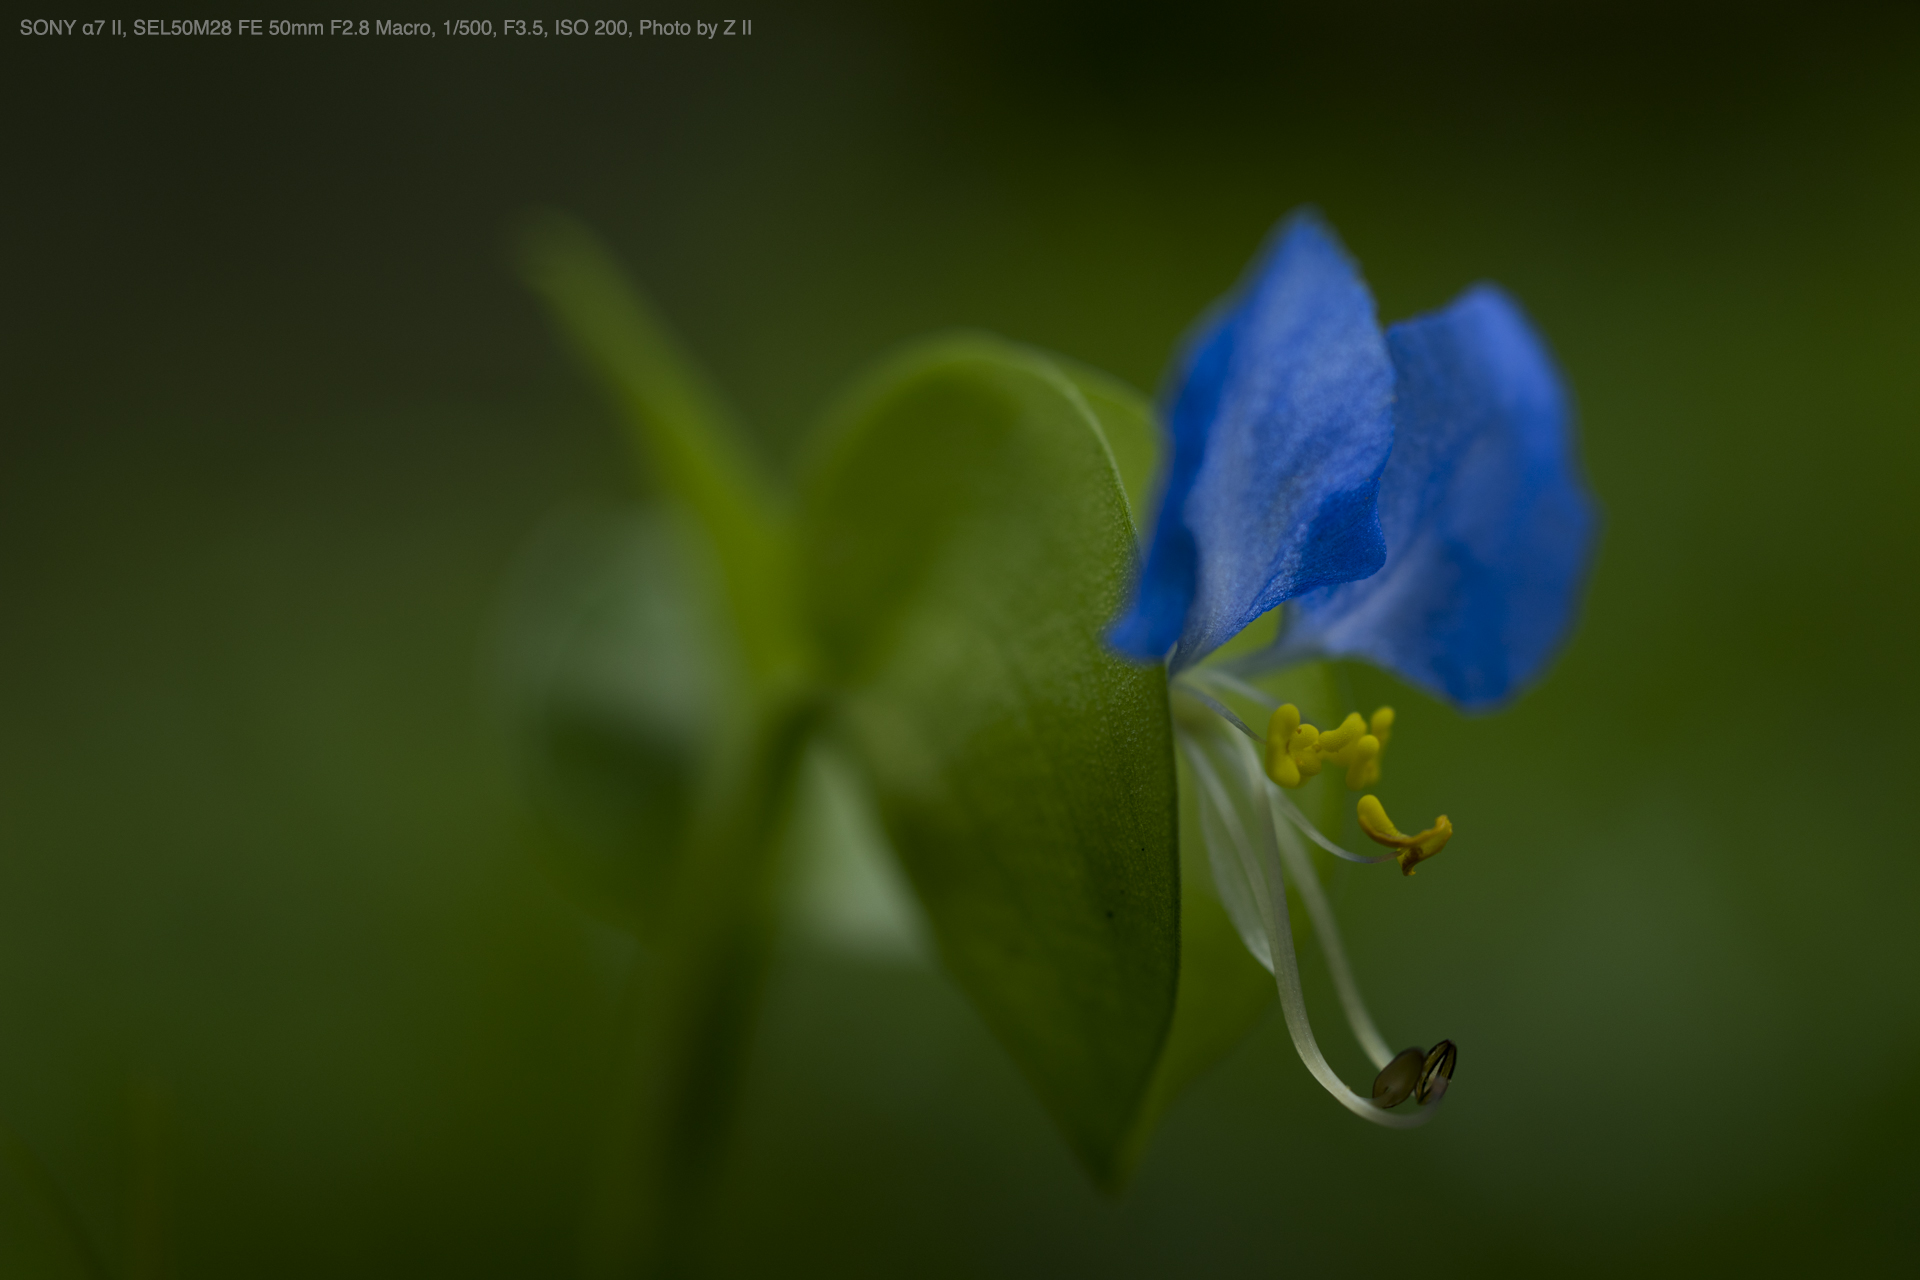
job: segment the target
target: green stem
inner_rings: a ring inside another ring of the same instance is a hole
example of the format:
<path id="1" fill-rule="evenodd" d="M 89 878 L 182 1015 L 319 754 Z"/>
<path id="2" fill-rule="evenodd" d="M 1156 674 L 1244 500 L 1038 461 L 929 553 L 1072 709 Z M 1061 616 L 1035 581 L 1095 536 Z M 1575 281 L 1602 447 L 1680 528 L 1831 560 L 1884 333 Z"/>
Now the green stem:
<path id="1" fill-rule="evenodd" d="M 765 977 L 774 929 L 776 860 L 792 811 L 801 757 L 820 715 L 812 700 L 788 700 L 763 713 L 747 750 L 708 797 L 672 894 L 667 930 L 642 958 L 634 992 L 629 1085 L 589 1253 L 594 1275 L 661 1276 L 683 1273 L 702 1222 L 735 1106 L 749 1036 Z"/>
<path id="2" fill-rule="evenodd" d="M 763 691 L 789 687 L 804 675 L 808 649 L 798 630 L 787 511 L 753 459 L 724 401 L 642 294 L 591 232 L 574 221 L 556 215 L 539 222 L 525 239 L 523 267 L 530 284 L 543 295 L 564 329 L 620 401 L 627 414 L 637 449 L 657 486 L 689 510 L 714 546 L 728 605 L 757 685 Z"/>

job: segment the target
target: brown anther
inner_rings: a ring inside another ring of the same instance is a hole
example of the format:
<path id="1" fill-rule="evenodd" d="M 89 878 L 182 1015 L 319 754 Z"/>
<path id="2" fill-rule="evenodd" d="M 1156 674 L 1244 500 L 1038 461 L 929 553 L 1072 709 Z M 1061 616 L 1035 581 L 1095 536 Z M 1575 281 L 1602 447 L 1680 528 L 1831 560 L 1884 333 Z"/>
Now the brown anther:
<path id="1" fill-rule="evenodd" d="M 1428 1052 L 1420 1069 L 1414 1093 L 1421 1106 L 1440 1101 L 1450 1084 L 1457 1061 L 1457 1048 L 1451 1040 L 1442 1040 Z"/>
<path id="2" fill-rule="evenodd" d="M 1375 842 L 1397 850 L 1397 859 L 1404 875 L 1412 875 L 1418 863 L 1439 853 L 1451 838 L 1453 831 L 1450 821 L 1445 815 L 1439 816 L 1432 827 L 1414 836 L 1405 835 L 1394 826 L 1376 796 L 1362 796 L 1358 804 L 1358 821 L 1364 833 Z"/>
<path id="3" fill-rule="evenodd" d="M 1385 1110 L 1395 1107 L 1414 1094 L 1419 1085 L 1426 1055 L 1418 1046 L 1401 1051 L 1377 1075 L 1372 1088 L 1372 1102 Z"/>

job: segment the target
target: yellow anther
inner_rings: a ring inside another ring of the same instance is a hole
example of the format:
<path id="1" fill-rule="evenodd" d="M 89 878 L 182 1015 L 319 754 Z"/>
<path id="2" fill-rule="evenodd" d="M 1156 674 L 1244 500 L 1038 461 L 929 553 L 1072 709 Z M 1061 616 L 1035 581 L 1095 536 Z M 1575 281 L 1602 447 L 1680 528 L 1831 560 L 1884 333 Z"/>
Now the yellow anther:
<path id="1" fill-rule="evenodd" d="M 1452 826 L 1445 814 L 1437 818 L 1433 826 L 1415 836 L 1406 836 L 1394 826 L 1376 796 L 1368 795 L 1361 798 L 1357 807 L 1359 823 L 1365 833 L 1377 843 L 1398 850 L 1397 860 L 1404 875 L 1413 875 L 1417 864 L 1437 854 L 1451 838 Z"/>
<path id="2" fill-rule="evenodd" d="M 1382 706 L 1373 713 L 1370 722 L 1370 731 L 1378 740 L 1383 751 L 1388 744 L 1395 717 L 1394 709 L 1389 706 Z"/>
<path id="3" fill-rule="evenodd" d="M 1377 841 L 1389 845 L 1405 839 L 1391 821 L 1377 797 L 1367 794 L 1358 801 L 1357 814 L 1359 823 L 1366 834 Z"/>
<path id="4" fill-rule="evenodd" d="M 1377 782 L 1380 773 L 1378 760 L 1381 750 L 1381 742 L 1373 734 L 1366 734 L 1347 751 L 1351 758 L 1347 766 L 1346 785 L 1351 790 L 1361 790 Z"/>
<path id="5" fill-rule="evenodd" d="M 1378 740 L 1365 733 L 1336 747 L 1329 747 L 1329 740 L 1333 735 L 1321 735 L 1320 752 L 1325 759 L 1334 764 L 1347 767 L 1370 751 L 1376 755 L 1378 751 Z"/>
<path id="6" fill-rule="evenodd" d="M 1317 776 L 1321 769 L 1322 758 L 1319 749 L 1321 737 L 1318 729 L 1310 724 L 1302 724 L 1294 733 L 1289 746 L 1289 754 L 1304 777 Z"/>
<path id="7" fill-rule="evenodd" d="M 1348 762 L 1339 758 L 1340 754 L 1367 733 L 1367 723 L 1357 712 L 1353 712 L 1336 728 L 1320 735 L 1319 746 L 1321 752 L 1343 764 Z"/>
<path id="8" fill-rule="evenodd" d="M 1322 734 L 1314 725 L 1302 722 L 1296 705 L 1286 703 L 1274 710 L 1267 727 L 1264 768 L 1271 779 L 1285 788 L 1296 788 L 1319 773 L 1326 762 L 1344 769 L 1347 788 L 1357 791 L 1376 784 L 1380 777 L 1380 758 L 1391 732 L 1395 714 L 1390 706 L 1375 710 L 1370 722 L 1351 712 L 1337 728 Z"/>
<path id="9" fill-rule="evenodd" d="M 1284 704 L 1273 711 L 1267 729 L 1264 764 L 1267 775 L 1281 787 L 1298 788 L 1304 780 L 1300 769 L 1290 750 L 1296 733 L 1301 727 L 1299 710 L 1294 704 Z"/>
<path id="10" fill-rule="evenodd" d="M 1337 729 L 1321 736 L 1319 744 L 1320 752 L 1325 759 L 1345 769 L 1347 786 L 1354 791 L 1376 783 L 1380 774 L 1378 760 L 1383 748 L 1383 739 L 1369 731 L 1367 722 L 1357 713 L 1351 713 Z M 1387 711 L 1381 726 L 1390 730 L 1392 715 Z M 1376 719 L 1383 719 L 1377 712 Z"/>

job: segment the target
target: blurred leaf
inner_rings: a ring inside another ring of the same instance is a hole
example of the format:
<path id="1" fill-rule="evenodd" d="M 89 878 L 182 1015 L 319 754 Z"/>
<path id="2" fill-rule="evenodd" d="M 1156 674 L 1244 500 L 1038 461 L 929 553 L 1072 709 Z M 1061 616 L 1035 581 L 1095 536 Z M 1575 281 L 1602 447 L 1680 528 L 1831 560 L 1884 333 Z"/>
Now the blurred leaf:
<path id="1" fill-rule="evenodd" d="M 742 666 L 712 584 L 711 554 L 692 525 L 671 507 L 569 514 L 546 527 L 523 554 L 504 596 L 498 632 L 497 682 L 519 768 L 549 838 L 544 848 L 548 870 L 576 901 L 622 927 L 657 934 L 700 789 L 725 739 L 739 734 L 745 719 Z"/>
<path id="2" fill-rule="evenodd" d="M 816 739 L 802 767 L 788 867 L 788 902 L 796 927 L 811 940 L 841 951 L 883 961 L 921 963 L 932 959 L 926 923 L 884 835 L 867 778 L 830 738 Z"/>
<path id="3" fill-rule="evenodd" d="M 873 778 L 886 828 L 931 922 L 943 960 L 1028 1077 L 1095 1178 L 1110 1185 L 1125 1175 L 1120 1148 L 1141 1105 L 1172 1016 L 1178 964 L 1179 893 L 1173 768 L 1164 672 L 1119 660 L 1102 641 L 1135 562 L 1135 538 L 1111 454 L 1071 383 L 1045 358 L 986 337 L 934 341 L 892 361 L 851 398 L 805 490 L 802 529 L 807 605 L 832 678 L 848 693 L 844 726 Z"/>
<path id="4" fill-rule="evenodd" d="M 691 511 L 716 550 L 730 608 L 750 670 L 763 685 L 788 685 L 805 669 L 805 656 L 794 620 L 791 570 L 781 507 L 750 459 L 724 403 L 601 243 L 578 222 L 553 214 L 535 224 L 524 240 L 523 268 L 528 281 L 545 298 L 563 327 L 617 394 L 632 419 L 636 440 L 660 489 Z"/>

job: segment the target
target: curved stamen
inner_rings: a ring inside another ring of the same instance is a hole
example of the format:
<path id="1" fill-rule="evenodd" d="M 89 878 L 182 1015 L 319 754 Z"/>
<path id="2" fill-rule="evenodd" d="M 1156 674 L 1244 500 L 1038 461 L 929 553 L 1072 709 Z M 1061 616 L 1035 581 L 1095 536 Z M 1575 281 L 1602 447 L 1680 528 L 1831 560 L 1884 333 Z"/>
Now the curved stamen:
<path id="1" fill-rule="evenodd" d="M 1284 791 L 1270 787 L 1268 794 L 1270 803 L 1277 812 L 1325 851 L 1346 861 L 1362 864 L 1374 864 L 1395 860 L 1400 856 L 1396 853 L 1378 855 L 1360 855 L 1347 850 L 1327 839 L 1312 822 L 1301 813 Z"/>
<path id="2" fill-rule="evenodd" d="M 1395 1054 L 1381 1035 L 1366 1006 L 1344 948 L 1334 914 L 1304 847 L 1291 827 L 1274 820 L 1274 827 L 1282 860 L 1302 898 L 1348 1022 L 1357 1042 L 1376 1068 L 1384 1068 Z M 1240 751 L 1251 783 L 1265 792 L 1270 806 L 1277 815 L 1282 795 L 1260 770 L 1260 763 L 1249 750 Z"/>
<path id="3" fill-rule="evenodd" d="M 1357 855 L 1332 844 L 1301 814 L 1288 796 L 1270 781 L 1250 747 L 1239 752 L 1249 786 L 1265 796 L 1279 839 L 1280 851 L 1312 920 L 1344 1011 L 1357 1042 L 1376 1067 L 1383 1067 L 1393 1055 L 1366 1007 L 1343 946 L 1335 917 L 1312 865 L 1293 832 L 1279 820 L 1283 818 L 1332 853 L 1353 862 L 1369 864 L 1394 860 L 1399 855 L 1390 853 L 1374 856 Z"/>
<path id="4" fill-rule="evenodd" d="M 1276 829 L 1270 822 L 1258 824 L 1266 837 L 1255 850 L 1204 747 L 1188 735 L 1180 736 L 1201 787 L 1203 819 L 1210 806 L 1233 846 L 1254 895 L 1269 943 L 1276 985 L 1287 1027 L 1301 1060 L 1322 1087 L 1354 1114 L 1384 1127 L 1409 1128 L 1426 1123 L 1434 1113 L 1431 1107 L 1410 1116 L 1388 1112 L 1345 1085 L 1325 1059 L 1314 1037 L 1304 1002 L 1286 904 L 1286 886 L 1274 838 Z"/>

